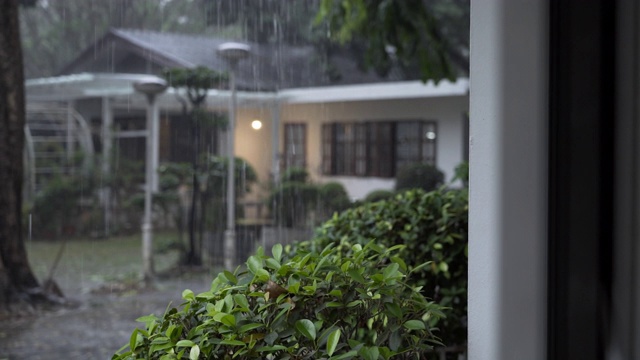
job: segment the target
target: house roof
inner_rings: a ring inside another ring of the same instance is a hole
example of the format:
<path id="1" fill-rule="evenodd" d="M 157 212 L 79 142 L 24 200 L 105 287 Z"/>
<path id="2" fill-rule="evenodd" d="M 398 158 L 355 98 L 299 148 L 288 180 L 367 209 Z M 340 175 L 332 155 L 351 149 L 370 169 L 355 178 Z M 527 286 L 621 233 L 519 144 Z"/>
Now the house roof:
<path id="1" fill-rule="evenodd" d="M 133 54 L 144 59 L 152 65 L 147 65 L 146 73 L 158 74 L 162 68 L 175 67 L 192 68 L 198 66 L 204 66 L 221 72 L 227 69 L 226 62 L 215 53 L 216 48 L 230 39 L 142 30 L 118 29 L 110 29 L 105 35 L 90 46 L 73 61 L 63 68 L 59 75 L 68 75 L 81 72 L 115 72 L 117 63 L 126 65 L 131 63 L 129 56 Z M 239 88 L 250 91 L 273 91 L 282 89 L 386 82 L 403 80 L 393 73 L 387 78 L 380 77 L 372 71 L 363 72 L 349 55 L 340 53 L 332 55 L 331 61 L 340 74 L 338 78 L 331 78 L 325 71 L 313 46 L 293 46 L 278 44 L 264 44 L 248 43 L 251 47 L 251 56 L 239 63 L 237 82 Z M 139 73 L 139 69 L 131 71 Z"/>
<path id="2" fill-rule="evenodd" d="M 459 96 L 467 96 L 469 89 L 469 79 L 461 78 L 455 82 L 443 81 L 435 85 L 432 81 L 425 83 L 418 81 L 390 82 L 382 83 L 284 89 L 274 92 L 238 91 L 238 105 L 244 107 L 261 106 L 277 103 L 293 104 L 300 103 L 318 103 L 420 98 L 429 98 Z M 108 97 L 121 100 L 128 106 L 137 101 L 144 105 L 143 96 L 136 99 L 133 83 L 149 78 L 151 75 L 135 74 L 80 73 L 71 75 L 26 80 L 26 98 L 31 101 L 66 101 L 83 98 Z M 227 106 L 231 94 L 228 90 L 210 89 L 208 93 L 207 102 L 208 106 Z M 181 108 L 173 95 L 177 90 L 170 87 L 165 95 L 161 95 L 163 106 Z"/>

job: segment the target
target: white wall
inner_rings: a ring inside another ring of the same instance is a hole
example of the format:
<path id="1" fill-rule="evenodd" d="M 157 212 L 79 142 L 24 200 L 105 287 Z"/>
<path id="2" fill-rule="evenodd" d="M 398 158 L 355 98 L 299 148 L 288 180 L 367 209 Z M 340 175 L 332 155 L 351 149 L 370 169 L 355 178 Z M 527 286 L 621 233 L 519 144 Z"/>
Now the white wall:
<path id="1" fill-rule="evenodd" d="M 546 299 L 547 141 L 547 34 L 548 13 L 547 2 L 536 0 L 486 0 L 471 3 L 471 91 L 469 269 L 469 359 L 521 360 L 546 358 Z"/>
<path id="2" fill-rule="evenodd" d="M 337 176 L 333 177 L 321 176 L 321 128 L 324 123 L 346 121 L 407 120 L 434 120 L 438 123 L 437 153 L 436 164 L 445 174 L 445 179 L 450 179 L 453 175 L 453 169 L 463 160 L 463 121 L 464 115 L 468 109 L 468 97 L 464 96 L 421 99 L 390 100 L 376 101 L 362 101 L 316 104 L 299 104 L 283 105 L 281 113 L 281 123 L 292 122 L 307 122 L 307 155 L 308 168 L 314 180 L 322 182 L 333 181 L 338 181 L 342 182 L 353 199 L 360 199 L 370 192 L 377 189 L 393 189 L 395 183 L 393 179 Z M 281 139 L 285 138 L 281 133 Z"/>

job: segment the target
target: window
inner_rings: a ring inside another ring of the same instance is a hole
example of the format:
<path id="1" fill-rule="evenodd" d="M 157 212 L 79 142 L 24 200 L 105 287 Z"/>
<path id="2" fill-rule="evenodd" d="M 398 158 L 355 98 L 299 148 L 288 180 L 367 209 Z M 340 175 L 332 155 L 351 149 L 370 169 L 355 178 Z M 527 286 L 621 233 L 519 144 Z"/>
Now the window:
<path id="1" fill-rule="evenodd" d="M 306 124 L 298 123 L 289 123 L 284 125 L 284 142 L 285 146 L 284 153 L 284 160 L 285 168 L 297 167 L 304 168 L 306 167 Z"/>
<path id="2" fill-rule="evenodd" d="M 322 163 L 323 173 L 327 175 L 340 175 L 393 177 L 398 169 L 411 163 L 426 163 L 435 165 L 436 153 L 436 140 L 437 134 L 436 123 L 432 121 L 399 121 L 391 122 L 332 123 L 323 125 L 322 132 Z"/>

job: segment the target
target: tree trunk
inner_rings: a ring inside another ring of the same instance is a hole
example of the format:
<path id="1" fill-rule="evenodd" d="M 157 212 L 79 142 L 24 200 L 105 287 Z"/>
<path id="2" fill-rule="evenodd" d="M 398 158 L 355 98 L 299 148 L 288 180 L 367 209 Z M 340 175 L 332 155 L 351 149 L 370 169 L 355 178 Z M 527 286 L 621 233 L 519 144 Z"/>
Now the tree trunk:
<path id="1" fill-rule="evenodd" d="M 12 302 L 25 300 L 31 302 L 41 298 L 42 292 L 39 284 L 32 272 L 28 262 L 21 229 L 24 137 L 25 113 L 23 64 L 20 40 L 18 16 L 18 0 L 0 1 L 0 307 L 5 307 Z"/>

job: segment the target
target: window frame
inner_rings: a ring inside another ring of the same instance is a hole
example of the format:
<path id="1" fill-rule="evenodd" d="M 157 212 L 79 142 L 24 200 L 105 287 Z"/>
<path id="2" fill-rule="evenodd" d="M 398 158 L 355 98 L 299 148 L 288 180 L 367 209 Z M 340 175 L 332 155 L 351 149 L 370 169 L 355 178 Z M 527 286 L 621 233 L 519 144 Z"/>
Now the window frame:
<path id="1" fill-rule="evenodd" d="M 437 158 L 438 122 L 434 120 L 418 119 L 405 119 L 401 120 L 353 121 L 335 121 L 322 124 L 321 133 L 321 143 L 322 173 L 326 176 L 345 176 L 393 178 L 398 170 L 399 144 L 397 136 L 399 125 L 415 123 L 419 126 L 419 134 L 431 129 L 436 135 L 434 139 L 425 140 L 424 137 L 419 136 L 412 140 L 415 144 L 416 159 L 408 163 L 423 162 L 436 166 Z M 431 143 L 431 154 L 426 154 L 425 147 Z M 340 137 L 341 132 L 345 134 Z"/>

